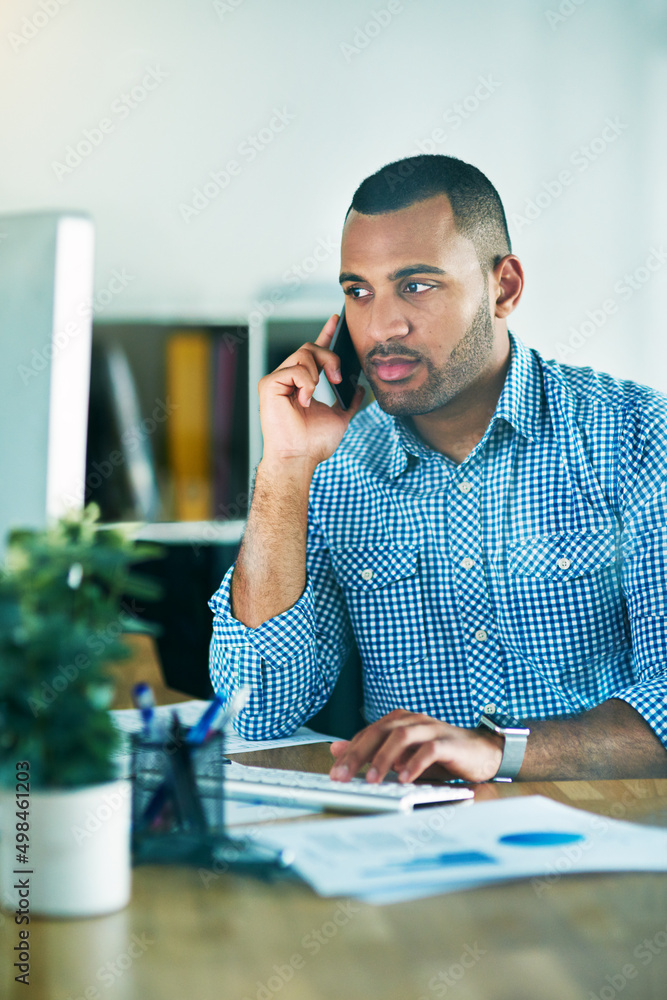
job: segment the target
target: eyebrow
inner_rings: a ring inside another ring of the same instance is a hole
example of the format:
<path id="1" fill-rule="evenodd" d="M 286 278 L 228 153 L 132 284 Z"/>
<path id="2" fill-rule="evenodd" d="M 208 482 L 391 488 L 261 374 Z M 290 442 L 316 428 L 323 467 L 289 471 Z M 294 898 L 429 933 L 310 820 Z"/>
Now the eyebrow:
<path id="1" fill-rule="evenodd" d="M 388 281 L 396 281 L 415 274 L 422 274 L 445 275 L 445 271 L 435 266 L 422 263 L 409 265 L 387 275 Z M 350 281 L 366 282 L 366 279 L 359 275 L 352 272 L 341 272 L 339 279 L 339 283 Z"/>

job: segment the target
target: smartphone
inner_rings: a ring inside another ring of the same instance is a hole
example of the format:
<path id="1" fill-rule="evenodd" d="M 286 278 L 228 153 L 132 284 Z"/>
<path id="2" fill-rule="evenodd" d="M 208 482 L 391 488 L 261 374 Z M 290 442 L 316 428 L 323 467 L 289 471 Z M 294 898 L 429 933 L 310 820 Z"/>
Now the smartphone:
<path id="1" fill-rule="evenodd" d="M 342 379 L 339 383 L 330 383 L 334 393 L 342 408 L 346 411 L 350 407 L 358 384 L 362 369 L 351 338 L 345 315 L 345 307 L 343 307 L 329 348 L 340 358 Z"/>

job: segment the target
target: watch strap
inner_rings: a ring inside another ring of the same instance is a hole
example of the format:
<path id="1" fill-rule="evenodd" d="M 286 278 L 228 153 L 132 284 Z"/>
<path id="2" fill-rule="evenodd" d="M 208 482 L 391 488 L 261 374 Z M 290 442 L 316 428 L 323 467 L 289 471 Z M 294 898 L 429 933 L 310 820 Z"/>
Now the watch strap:
<path id="1" fill-rule="evenodd" d="M 524 758 L 527 741 L 531 731 L 520 722 L 506 715 L 502 716 L 489 710 L 483 712 L 480 718 L 480 726 L 484 726 L 504 737 L 503 753 L 500 766 L 496 774 L 492 780 L 510 780 L 518 775 Z"/>
<path id="2" fill-rule="evenodd" d="M 505 733 L 502 761 L 494 779 L 503 778 L 513 778 L 517 776 L 519 772 L 524 758 L 527 741 L 527 736 L 523 734 Z"/>

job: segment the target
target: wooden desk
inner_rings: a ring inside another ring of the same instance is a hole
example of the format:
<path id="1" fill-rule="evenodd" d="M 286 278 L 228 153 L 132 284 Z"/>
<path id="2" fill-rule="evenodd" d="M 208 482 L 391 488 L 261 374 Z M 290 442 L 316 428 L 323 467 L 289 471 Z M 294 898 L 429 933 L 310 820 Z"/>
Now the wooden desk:
<path id="1" fill-rule="evenodd" d="M 14 921 L 6 914 L 0 929 L 0 997 L 45 1000 L 261 1000 L 440 1000 L 592 1000 L 665 1000 L 667 996 L 667 875 L 554 876 L 550 884 L 535 886 L 529 880 L 384 907 L 374 907 L 347 900 L 318 899 L 306 886 L 288 883 L 273 884 L 195 869 L 146 867 L 135 869 L 132 903 L 124 912 L 88 921 L 32 921 L 32 984 L 28 989 L 13 982 L 11 950 L 16 942 Z M 667 779 L 487 785 L 478 788 L 479 799 L 538 793 L 601 814 L 667 826 Z M 318 745 L 235 756 L 259 764 L 325 771 L 331 758 L 326 746 Z"/>

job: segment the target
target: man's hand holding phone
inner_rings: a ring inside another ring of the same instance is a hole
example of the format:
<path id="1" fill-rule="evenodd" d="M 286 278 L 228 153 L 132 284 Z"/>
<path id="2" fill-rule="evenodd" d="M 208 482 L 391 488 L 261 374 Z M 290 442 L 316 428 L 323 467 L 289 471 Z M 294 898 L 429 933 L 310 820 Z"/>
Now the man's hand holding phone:
<path id="1" fill-rule="evenodd" d="M 364 392 L 363 387 L 357 387 L 346 411 L 338 400 L 332 407 L 313 398 L 322 369 L 334 388 L 341 382 L 341 358 L 330 349 L 339 318 L 334 314 L 327 322 L 314 343 L 306 343 L 286 359 L 282 366 L 264 377 L 259 384 L 260 413 L 264 442 L 263 465 L 276 463 L 303 464 L 311 469 L 331 455 L 338 446 L 350 421 L 360 407 Z"/>
<path id="2" fill-rule="evenodd" d="M 281 367 L 262 378 L 259 384 L 260 413 L 264 442 L 263 456 L 258 468 L 246 528 L 233 573 L 230 598 L 233 615 L 248 627 L 255 628 L 293 606 L 302 594 L 306 585 L 306 564 L 309 492 L 313 470 L 336 450 L 352 418 L 359 409 L 363 398 L 363 388 L 358 386 L 347 410 L 337 401 L 332 407 L 312 397 L 323 369 L 332 387 L 341 382 L 341 359 L 330 349 L 339 316 L 333 315 L 327 322 L 314 343 L 306 343 L 286 359 Z"/>

